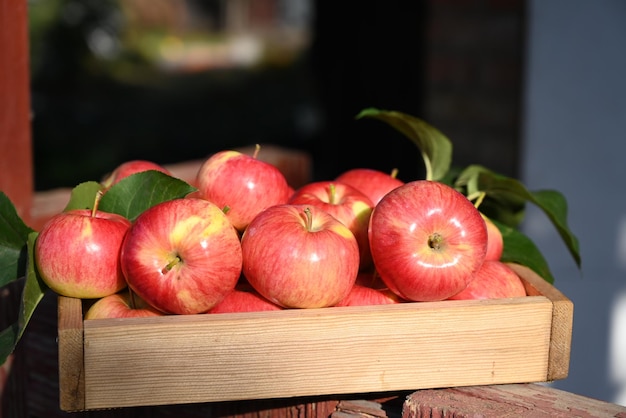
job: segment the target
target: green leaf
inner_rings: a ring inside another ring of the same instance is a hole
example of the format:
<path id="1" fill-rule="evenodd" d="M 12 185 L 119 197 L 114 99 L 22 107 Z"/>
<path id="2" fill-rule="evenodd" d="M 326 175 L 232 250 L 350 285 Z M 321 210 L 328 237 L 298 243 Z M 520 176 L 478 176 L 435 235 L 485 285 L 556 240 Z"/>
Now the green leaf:
<path id="1" fill-rule="evenodd" d="M 578 241 L 576 237 L 571 231 L 567 223 L 567 203 L 565 198 L 559 191 L 551 190 L 529 191 L 520 181 L 496 173 L 481 166 L 469 166 L 457 179 L 457 186 L 465 186 L 467 190 L 467 196 L 471 200 L 483 194 L 497 203 L 502 207 L 513 207 L 523 201 L 527 201 L 533 203 L 545 213 L 556 229 L 578 267 L 580 268 L 581 261 Z"/>
<path id="2" fill-rule="evenodd" d="M 454 188 L 454 184 L 459 175 L 463 170 L 462 168 L 455 166 L 451 166 L 447 173 L 441 178 L 438 181 Z"/>
<path id="3" fill-rule="evenodd" d="M 451 185 L 464 194 L 471 200 L 476 202 L 482 212 L 491 218 L 496 219 L 509 226 L 517 228 L 523 220 L 527 201 L 525 197 L 514 194 L 488 193 L 480 182 L 480 177 L 483 173 L 488 174 L 494 174 L 491 170 L 479 165 L 470 165 L 460 172 Z"/>
<path id="4" fill-rule="evenodd" d="M 44 282 L 39 273 L 36 267 L 34 256 L 35 256 L 34 246 L 39 232 L 33 232 L 29 234 L 28 241 L 28 251 L 29 255 L 28 260 L 28 266 L 23 300 L 24 308 L 22 311 L 23 317 L 20 318 L 20 327 L 24 328 L 29 320 L 36 307 L 43 297 L 45 293 L 49 288 Z"/>
<path id="5" fill-rule="evenodd" d="M 5 193 L 0 192 L 0 287 L 4 286 L 20 277 L 24 277 L 25 271 L 27 253 L 26 248 L 29 233 L 33 232 L 33 229 L 25 225 L 21 218 L 19 217 L 13 204 Z"/>
<path id="6" fill-rule="evenodd" d="M 36 308 L 43 298 L 45 294 L 49 289 L 47 285 L 43 282 L 36 269 L 34 259 L 34 246 L 38 233 L 32 231 L 28 236 L 28 259 L 26 280 L 22 292 L 22 297 L 17 321 L 5 329 L 0 332 L 0 364 L 4 363 L 8 357 L 14 350 L 22 336 Z"/>
<path id="7" fill-rule="evenodd" d="M 504 262 L 512 262 L 526 266 L 535 272 L 545 280 L 550 283 L 554 283 L 554 278 L 550 270 L 547 262 L 532 240 L 518 230 L 505 225 L 492 218 L 492 222 L 498 227 L 502 234 L 504 243 L 503 252 L 500 260 Z"/>
<path id="8" fill-rule="evenodd" d="M 18 323 L 14 322 L 8 327 L 1 331 L 0 332 L 0 366 L 5 363 L 10 354 L 14 351 L 18 341 Z"/>
<path id="9" fill-rule="evenodd" d="M 72 189 L 70 199 L 64 210 L 65 211 L 76 209 L 92 209 L 98 192 L 102 189 L 102 185 L 100 183 L 93 181 L 89 181 L 87 182 L 81 183 Z"/>
<path id="10" fill-rule="evenodd" d="M 426 170 L 426 179 L 431 180 L 439 180 L 444 178 L 448 172 L 450 168 L 452 157 L 452 144 L 450 140 L 437 129 L 421 119 L 396 111 L 388 111 L 371 108 L 362 110 L 357 116 L 357 119 L 368 117 L 378 119 L 387 123 L 402 133 L 415 143 L 422 155 Z"/>
<path id="11" fill-rule="evenodd" d="M 132 221 L 141 213 L 147 209 L 159 203 L 170 200 L 184 197 L 197 190 L 195 188 L 184 181 L 155 170 L 151 170 L 143 172 L 136 173 L 121 180 L 105 192 L 100 201 L 98 208 L 103 211 L 122 215 Z"/>

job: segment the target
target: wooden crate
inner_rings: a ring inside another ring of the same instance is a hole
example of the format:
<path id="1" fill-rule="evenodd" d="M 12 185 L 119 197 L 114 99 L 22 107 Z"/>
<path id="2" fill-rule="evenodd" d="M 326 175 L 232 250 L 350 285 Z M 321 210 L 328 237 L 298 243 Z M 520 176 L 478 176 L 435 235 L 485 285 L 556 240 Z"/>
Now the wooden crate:
<path id="1" fill-rule="evenodd" d="M 568 377 L 573 314 L 573 302 L 525 266 L 511 265 L 526 284 L 528 297 L 494 300 L 425 302 L 388 305 L 205 315 L 174 315 L 166 317 L 83 320 L 83 300 L 59 297 L 58 323 L 60 406 L 63 411 L 73 411 L 138 406 L 230 401 L 412 390 L 447 387 L 552 381 Z"/>

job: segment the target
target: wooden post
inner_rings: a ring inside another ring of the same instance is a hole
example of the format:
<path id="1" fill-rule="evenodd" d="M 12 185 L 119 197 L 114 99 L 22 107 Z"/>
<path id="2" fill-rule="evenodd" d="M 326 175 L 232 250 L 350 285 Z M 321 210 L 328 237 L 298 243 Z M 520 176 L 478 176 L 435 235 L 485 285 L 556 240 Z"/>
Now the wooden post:
<path id="1" fill-rule="evenodd" d="M 30 77 L 29 64 L 27 1 L 0 0 L 0 188 L 12 201 L 23 220 L 29 225 L 33 194 L 32 151 L 30 121 Z"/>
<path id="2" fill-rule="evenodd" d="M 29 225 L 31 219 L 30 214 L 33 198 L 33 178 L 30 118 L 30 79 L 28 45 L 28 14 L 26 1 L 0 0 L 0 191 L 4 192 L 14 204 L 20 217 Z M 4 364 L 0 364 L 0 418 L 5 413 L 15 416 L 23 415 L 25 402 L 24 389 L 26 379 L 24 375 L 25 363 L 25 353 L 18 349 Z M 0 296 L 0 329 L 4 329 L 15 319 L 6 314 L 9 310 L 15 313 L 20 294 L 19 287 L 10 285 L 2 289 Z"/>

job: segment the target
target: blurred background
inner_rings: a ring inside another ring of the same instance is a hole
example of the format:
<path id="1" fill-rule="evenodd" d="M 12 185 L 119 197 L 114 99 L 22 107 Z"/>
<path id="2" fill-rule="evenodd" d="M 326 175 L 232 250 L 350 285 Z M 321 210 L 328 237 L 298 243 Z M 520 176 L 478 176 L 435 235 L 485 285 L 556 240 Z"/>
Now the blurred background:
<path id="1" fill-rule="evenodd" d="M 626 3 L 619 0 L 584 1 L 533 0 L 527 3 L 527 51 L 525 56 L 522 139 L 520 158 L 522 178 L 529 189 L 558 189 L 568 198 L 570 227 L 578 235 L 582 260 L 582 269 L 578 270 L 545 217 L 532 206 L 528 208 L 525 229 L 546 257 L 556 278 L 556 286 L 574 302 L 574 325 L 569 378 L 553 384 L 559 388 L 626 405 L 626 200 L 621 192 L 626 171 L 624 163 L 626 122 L 626 56 L 622 50 L 626 38 Z"/>
<path id="2" fill-rule="evenodd" d="M 221 149 L 263 142 L 306 150 L 314 156 L 316 178 L 331 178 L 347 167 L 366 166 L 388 170 L 397 167 L 403 180 L 422 176 L 422 162 L 415 145 L 382 123 L 374 120 L 354 120 L 359 111 L 371 107 L 402 111 L 425 119 L 442 128 L 456 142 L 458 162 L 491 162 L 499 169 L 513 175 L 517 169 L 523 17 L 524 1 L 490 2 L 453 2 L 392 0 L 384 5 L 368 0 L 354 5 L 302 0 L 30 0 L 33 127 L 36 189 L 43 190 L 95 179 L 125 160 L 139 158 L 169 163 L 202 157 Z"/>
<path id="3" fill-rule="evenodd" d="M 626 59 L 624 54 L 626 5 L 622 0 L 468 0 L 362 1 L 358 3 L 287 0 L 29 0 L 31 52 L 34 170 L 36 190 L 73 186 L 82 181 L 97 179 L 128 159 L 147 159 L 166 164 L 201 158 L 220 149 L 262 143 L 308 151 L 313 158 L 315 179 L 330 179 L 349 167 L 364 166 L 390 171 L 399 167 L 399 177 L 406 181 L 422 176 L 422 160 L 413 144 L 380 121 L 354 119 L 361 110 L 370 107 L 402 111 L 422 118 L 446 134 L 455 145 L 454 164 L 481 163 L 503 174 L 520 178 L 531 190 L 556 189 L 564 193 L 570 205 L 570 227 L 580 240 L 583 265 L 579 271 L 545 217 L 530 207 L 524 229 L 544 253 L 556 278 L 556 286 L 574 301 L 575 313 L 570 376 L 552 385 L 579 394 L 626 405 L 626 210 L 622 192 L 624 141 L 626 126 Z"/>

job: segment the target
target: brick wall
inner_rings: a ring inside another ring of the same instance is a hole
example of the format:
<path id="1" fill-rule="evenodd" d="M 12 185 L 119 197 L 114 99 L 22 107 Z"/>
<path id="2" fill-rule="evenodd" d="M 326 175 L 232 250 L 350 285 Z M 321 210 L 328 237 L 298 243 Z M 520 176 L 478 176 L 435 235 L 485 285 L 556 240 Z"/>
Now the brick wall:
<path id="1" fill-rule="evenodd" d="M 423 118 L 435 126 L 451 139 L 455 147 L 455 162 L 460 165 L 479 163 L 509 176 L 518 176 L 518 154 L 521 131 L 520 121 L 525 20 L 525 0 L 428 0 L 429 16 L 426 34 L 426 61 Z"/>

